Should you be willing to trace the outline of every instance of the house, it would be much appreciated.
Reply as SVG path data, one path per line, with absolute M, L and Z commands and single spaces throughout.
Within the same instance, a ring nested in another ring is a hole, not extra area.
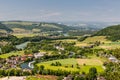
M 21 61 L 26 61 L 27 60 L 26 56 L 22 56 L 21 59 Z
M 34 53 L 34 57 L 36 58 L 40 58 L 44 56 L 45 53 L 46 55 L 46 52 L 41 52 L 39 53 Z
M 111 62 L 116 62 L 117 64 L 118 61 L 116 57 L 112 56 L 110 56 L 109 59 Z
M 33 54 L 29 54 L 28 53 L 27 58 L 32 58 L 33 56 Z
M 96 80 L 106 80 L 104 77 L 100 76 L 96 78 L 98 79 Z
M 60 50 L 64 50 L 65 49 L 59 46 L 55 46 L 56 49 Z
M 73 80 L 73 75 L 68 75 L 66 78 L 65 76 L 63 80 Z

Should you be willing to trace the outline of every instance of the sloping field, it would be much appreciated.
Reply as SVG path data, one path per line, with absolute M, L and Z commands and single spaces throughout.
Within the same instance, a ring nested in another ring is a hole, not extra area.
M 85 65 L 83 64 L 87 65 L 91 65 L 102 66 L 103 64 L 103 62 L 97 59 L 77 59 L 79 65 Z
M 105 70 L 102 68 L 102 63 L 103 65 L 102 61 L 101 61 L 97 59 L 77 59 L 71 58 L 69 59 L 64 59 L 49 61 L 36 64 L 39 66 L 42 65 L 46 66 L 45 67 L 45 69 L 58 70 L 58 69 L 62 70 L 71 71 L 75 71 L 84 72 L 88 73 L 90 68 L 93 67 L 97 67 L 95 68 L 99 71 L 97 72 L 101 72 Z M 63 65 L 61 66 L 52 66 L 49 64 L 54 63 L 56 62 L 59 62 Z M 77 68 L 77 64 L 79 64 L 80 69 Z M 70 66 L 73 65 L 73 67 Z M 85 64 L 87 65 L 84 65 Z M 68 67 L 65 67 L 66 66 Z
M 92 37 L 89 37 L 82 42 L 88 42 L 86 43 L 91 42 L 99 41 L 102 42 L 112 42 L 108 40 L 104 37 L 106 36 L 96 36 Z
M 15 56 L 18 55 L 24 55 L 24 52 L 22 51 L 18 51 L 16 52 L 12 52 L 0 55 L 0 58 L 7 58 L 13 55 Z

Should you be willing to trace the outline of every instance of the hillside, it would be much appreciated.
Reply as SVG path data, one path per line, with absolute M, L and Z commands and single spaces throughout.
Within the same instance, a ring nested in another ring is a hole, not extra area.
M 12 30 L 4 25 L 5 24 L 0 23 L 0 31 L 3 31 L 1 30 L 8 32 L 12 32 Z
M 120 33 L 119 35 L 120 31 L 120 25 L 113 25 L 115 26 L 111 26 L 103 29 L 99 31 L 95 34 L 93 35 L 96 36 L 108 36 L 106 38 L 110 40 L 115 41 L 120 40 Z
M 65 32 L 71 30 L 72 30 L 76 29 L 70 26 L 65 25 L 56 23 L 52 23 L 42 22 L 34 22 L 20 21 L 7 21 L 2 23 L 5 24 L 7 27 L 12 29 L 17 28 L 28 30 L 31 30 L 38 29 L 43 32 L 50 31 L 61 31 Z

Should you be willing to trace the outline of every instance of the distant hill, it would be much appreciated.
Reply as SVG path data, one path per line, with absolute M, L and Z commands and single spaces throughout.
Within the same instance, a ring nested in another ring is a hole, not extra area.
M 4 24 L 9 28 L 13 29 L 14 28 L 19 28 L 27 30 L 40 29 L 40 31 L 44 32 L 49 31 L 61 31 L 65 32 L 71 30 L 75 30 L 75 28 L 70 26 L 65 25 L 56 23 L 52 23 L 42 22 L 34 22 L 20 21 L 7 21 L 2 23 Z
M 113 25 L 115 26 L 110 26 L 101 30 L 94 34 L 94 36 L 107 36 L 107 39 L 114 41 L 120 40 L 120 25 Z
M 10 32 L 12 32 L 12 29 L 9 28 L 4 25 L 5 24 L 0 23 L 0 30 L 4 30 L 9 33 Z

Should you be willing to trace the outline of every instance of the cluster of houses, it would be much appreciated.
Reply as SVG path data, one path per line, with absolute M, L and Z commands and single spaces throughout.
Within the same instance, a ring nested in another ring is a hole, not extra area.
M 0 68 L 7 69 L 11 68 L 15 68 L 19 67 L 20 64 L 23 63 L 28 59 L 40 58 L 41 57 L 45 55 L 43 54 L 47 54 L 45 52 L 41 52 L 39 53 L 31 54 L 19 56 L 12 56 L 6 59 L 5 58 L 5 63 L 1 65 L 0 64 Z M 4 65 L 4 66 L 3 67 L 3 65 Z
M 74 75 L 73 77 L 73 75 L 68 75 L 68 76 L 63 78 L 62 80 L 73 80 Z M 96 80 L 106 80 L 104 77 L 100 76 L 98 76 Z M 85 78 L 85 75 L 81 74 L 83 75 L 77 75 L 77 76 Z
M 31 54 L 27 55 L 19 56 L 11 56 L 10 58 L 6 59 L 6 63 L 4 64 L 6 64 L 8 68 L 17 68 L 19 64 L 23 63 L 25 61 L 29 58 L 33 58 L 33 55 Z

